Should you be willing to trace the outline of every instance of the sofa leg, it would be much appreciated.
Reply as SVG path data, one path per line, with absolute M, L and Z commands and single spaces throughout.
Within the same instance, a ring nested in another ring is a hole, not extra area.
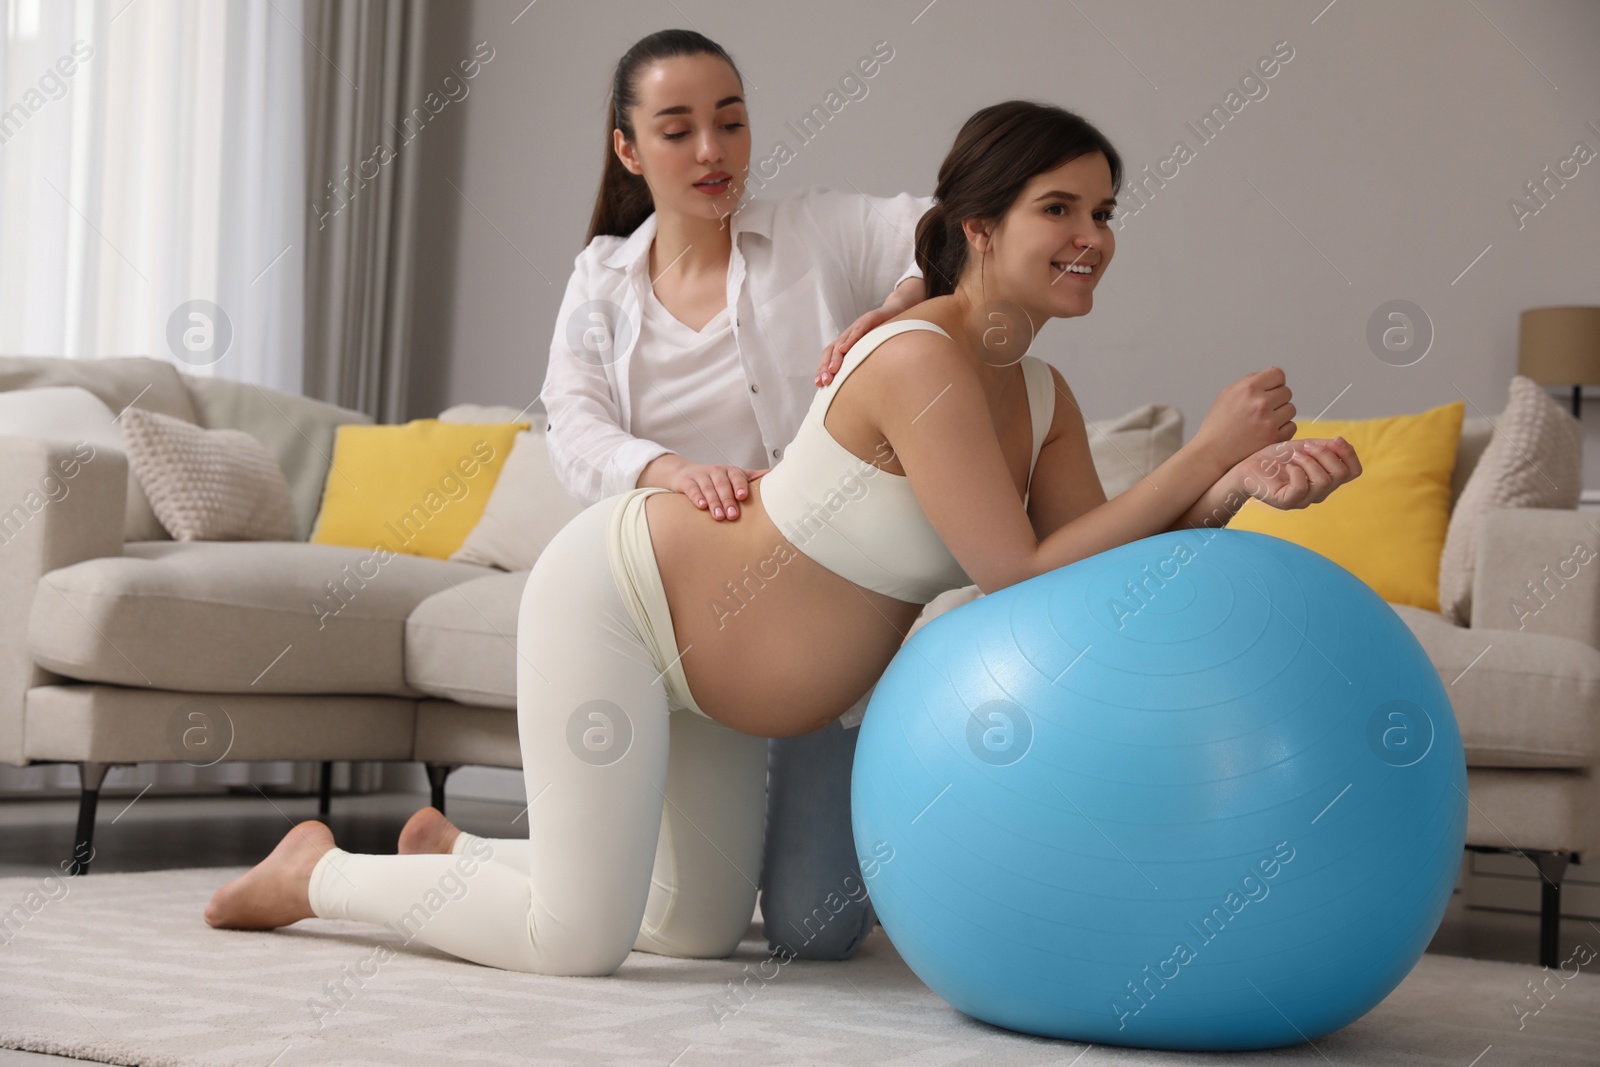
M 443 813 L 445 809 L 445 783 L 448 776 L 459 765 L 436 763 L 424 763 L 431 789 L 431 805 Z
M 325 819 L 330 814 L 331 802 L 333 767 L 333 761 L 324 761 L 321 763 L 318 805 L 318 816 Z
M 1572 856 L 1571 852 L 1557 851 L 1524 852 L 1523 856 L 1535 864 L 1541 878 L 1541 900 L 1539 962 L 1542 967 L 1559 968 L 1559 928 L 1561 905 L 1561 884 Z
M 81 791 L 79 813 L 72 859 L 69 868 L 70 875 L 84 875 L 88 873 L 93 853 L 92 843 L 99 795 L 106 774 L 113 765 L 109 763 L 87 761 L 79 763 Z

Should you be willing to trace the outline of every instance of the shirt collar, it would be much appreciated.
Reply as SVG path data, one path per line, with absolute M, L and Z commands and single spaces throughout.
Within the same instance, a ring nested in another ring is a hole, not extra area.
M 605 266 L 618 269 L 630 269 L 636 267 L 646 256 L 657 230 L 657 216 L 653 211 L 620 246 L 602 261 Z M 752 233 L 770 239 L 775 205 L 769 200 L 749 199 L 732 217 L 732 236 L 736 245 L 741 233 Z

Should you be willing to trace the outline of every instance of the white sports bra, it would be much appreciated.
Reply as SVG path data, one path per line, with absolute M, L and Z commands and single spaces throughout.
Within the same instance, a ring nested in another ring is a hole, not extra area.
M 932 322 L 912 319 L 886 323 L 866 333 L 851 347 L 832 382 L 820 389 L 779 463 L 758 481 L 765 510 L 783 535 L 802 553 L 853 583 L 903 601 L 924 605 L 941 593 L 971 584 L 971 580 L 952 556 L 920 507 L 907 477 L 890 473 L 851 453 L 828 432 L 823 422 L 840 384 L 884 341 L 907 330 L 926 329 L 950 336 Z M 1055 395 L 1050 367 L 1033 356 L 1022 357 L 1033 439 L 1028 485 L 1053 414 Z

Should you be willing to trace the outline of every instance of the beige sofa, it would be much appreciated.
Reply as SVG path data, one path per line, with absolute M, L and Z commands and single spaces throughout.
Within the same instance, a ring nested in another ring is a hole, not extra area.
M 368 581 L 358 565 L 370 551 L 307 544 L 338 424 L 369 421 L 361 414 L 240 384 L 186 376 L 161 361 L 0 358 L 0 391 L 80 384 L 117 412 L 130 403 L 202 424 L 245 429 L 275 451 L 292 487 L 299 543 L 180 543 L 162 539 L 128 540 L 126 459 L 108 448 L 77 470 L 67 494 L 36 511 L 15 508 L 73 448 L 73 444 L 0 437 L 0 669 L 0 760 L 15 764 L 62 760 L 80 766 L 83 787 L 76 855 L 87 856 L 100 783 L 109 766 L 149 761 L 314 760 L 421 761 L 442 807 L 445 776 L 458 765 L 520 766 L 515 730 L 516 618 L 525 574 L 400 555 Z M 1568 863 L 1600 844 L 1600 590 L 1590 576 L 1564 581 L 1552 572 L 1578 542 L 1600 544 L 1587 516 L 1574 511 L 1506 510 L 1488 515 L 1480 527 L 1471 626 L 1458 628 L 1436 612 L 1396 604 L 1446 683 L 1465 742 L 1469 771 L 1469 849 L 1524 852 L 1544 875 L 1541 957 L 1554 966 L 1560 882 Z M 1097 470 L 1112 496 L 1182 444 L 1182 416 L 1168 405 L 1149 405 L 1091 428 Z M 1488 419 L 1466 420 L 1452 490 L 1458 493 L 1493 432 Z M 1508 602 L 1527 595 L 1541 582 L 1548 602 L 1519 629 Z

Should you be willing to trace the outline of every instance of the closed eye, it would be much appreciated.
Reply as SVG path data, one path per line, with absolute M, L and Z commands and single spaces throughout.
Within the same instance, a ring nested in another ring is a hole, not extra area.
M 689 131 L 679 131 L 677 132 L 663 134 L 664 139 L 671 140 L 676 140 L 688 135 Z M 734 130 L 742 127 L 746 124 L 740 122 L 723 124 L 722 128 L 728 130 Z

